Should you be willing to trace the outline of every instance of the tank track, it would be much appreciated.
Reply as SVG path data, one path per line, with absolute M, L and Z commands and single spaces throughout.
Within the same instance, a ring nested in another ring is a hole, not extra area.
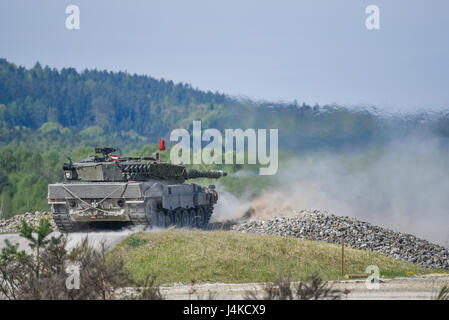
M 129 214 L 130 219 L 132 224 L 135 225 L 148 225 L 150 224 L 145 213 L 132 213 L 134 214 Z
M 72 222 L 70 216 L 66 210 L 57 208 L 53 206 L 52 207 L 51 211 L 52 213 L 52 217 L 59 231 L 63 233 L 68 233 L 73 232 L 78 230 L 79 228 L 76 224 Z
M 166 228 L 172 226 L 179 228 L 193 228 L 206 229 L 214 208 L 206 206 L 207 207 L 198 207 L 187 209 L 183 208 L 179 208 L 171 210 L 165 211 L 159 211 L 154 214 L 149 218 L 152 226 L 160 228 Z
M 129 215 L 132 225 L 141 225 L 162 228 L 167 228 L 171 226 L 174 226 L 178 228 L 192 228 L 207 229 L 214 208 L 208 206 L 187 209 L 183 208 L 178 208 L 173 210 L 163 211 L 159 211 L 154 214 L 147 215 L 143 212 L 136 212 Z M 66 209 L 62 207 L 60 208 L 52 206 L 52 217 L 59 231 L 65 233 L 75 232 L 81 230 L 82 224 L 73 222 Z

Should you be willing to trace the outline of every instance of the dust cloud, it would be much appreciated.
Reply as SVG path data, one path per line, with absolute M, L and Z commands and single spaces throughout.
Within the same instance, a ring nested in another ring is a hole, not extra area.
M 83 240 L 87 238 L 90 246 L 100 251 L 104 246 L 104 250 L 108 251 L 114 247 L 119 243 L 125 239 L 130 235 L 137 232 L 142 232 L 151 233 L 164 231 L 167 229 L 157 228 L 147 228 L 144 226 L 126 226 L 128 227 L 123 227 L 117 230 L 103 230 L 99 229 L 92 232 L 77 232 L 69 233 L 68 237 L 67 248 L 70 249 L 74 248 L 82 243 Z M 57 231 L 55 234 L 56 235 L 60 234 Z
M 333 214 L 352 217 L 398 231 L 414 234 L 420 237 L 448 246 L 449 242 L 449 151 L 445 142 L 435 137 L 410 137 L 390 142 L 386 145 L 367 148 L 362 151 L 328 152 L 314 152 L 298 156 L 280 164 L 274 187 L 266 188 L 259 197 L 252 199 L 244 195 L 238 197 L 225 193 L 221 193 L 214 220 L 239 219 L 263 219 L 286 214 L 294 209 L 302 209 L 327 211 Z

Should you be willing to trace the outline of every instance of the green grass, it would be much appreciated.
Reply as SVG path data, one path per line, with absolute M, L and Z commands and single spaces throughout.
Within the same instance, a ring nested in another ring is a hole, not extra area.
M 123 258 L 126 262 L 125 266 L 135 280 L 143 280 L 148 275 L 156 276 L 159 284 L 182 283 L 190 283 L 192 280 L 202 282 L 245 283 L 252 282 L 266 282 L 273 281 L 277 275 L 291 275 L 293 281 L 307 279 L 314 272 L 318 272 L 324 280 L 344 279 L 341 273 L 341 246 L 323 242 L 302 240 L 294 238 L 221 231 L 198 231 L 173 229 L 161 232 L 133 234 L 123 241 L 108 254 L 108 259 Z M 423 268 L 416 265 L 365 250 L 358 250 L 345 248 L 345 273 L 364 273 L 367 265 L 378 265 L 381 275 L 387 277 L 406 276 L 406 272 L 412 272 L 416 275 L 435 272 L 435 270 Z
M 127 238 L 127 245 L 131 247 L 139 247 L 145 244 L 148 240 L 136 237 L 131 236 Z

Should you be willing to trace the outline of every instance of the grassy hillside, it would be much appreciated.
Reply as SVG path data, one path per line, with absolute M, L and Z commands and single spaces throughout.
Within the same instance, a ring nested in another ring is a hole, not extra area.
M 209 232 L 205 231 L 179 230 L 174 229 L 166 231 L 150 233 L 137 233 L 129 236 L 110 252 L 108 258 L 113 259 L 119 257 L 125 258 L 126 267 L 136 279 L 143 279 L 148 275 L 157 276 L 157 281 L 162 284 L 167 284 L 176 282 L 189 283 L 193 280 L 203 282 L 243 283 L 273 281 L 278 274 L 284 275 L 291 274 L 293 280 L 305 279 L 317 270 L 325 280 L 342 279 L 341 270 L 341 246 L 315 241 L 308 241 L 283 237 L 220 231 Z M 416 274 L 423 274 L 435 271 L 368 251 L 345 249 L 345 271 L 349 273 L 363 273 L 368 265 L 376 265 L 380 268 L 381 276 L 404 276 L 410 271 Z

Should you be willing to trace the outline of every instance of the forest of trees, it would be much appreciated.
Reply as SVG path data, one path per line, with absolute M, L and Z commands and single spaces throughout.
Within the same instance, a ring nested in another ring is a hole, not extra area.
M 280 142 L 288 147 L 299 147 L 329 145 L 337 145 L 349 142 L 353 143 L 374 137 L 378 128 L 375 117 L 368 112 L 349 110 L 342 108 L 276 103 L 260 103 L 228 97 L 223 94 L 199 91 L 186 84 L 121 72 L 89 70 L 78 72 L 72 68 L 59 70 L 38 64 L 29 70 L 0 58 L 0 146 L 21 146 L 31 149 L 46 151 L 56 148 L 69 152 L 71 148 L 86 144 L 91 146 L 107 142 L 121 147 L 132 148 L 155 142 L 161 137 L 167 138 L 173 128 L 190 128 L 193 120 L 202 119 L 203 127 L 228 128 L 282 128 Z
M 17 65 L 0 58 L 0 213 L 4 217 L 30 210 L 46 209 L 47 184 L 62 179 L 60 168 L 67 155 L 76 159 L 89 154 L 95 146 L 110 146 L 120 149 L 122 153 L 136 153 L 154 149 L 159 138 L 165 138 L 168 143 L 170 132 L 176 128 L 191 128 L 193 120 L 202 120 L 202 128 L 212 127 L 221 130 L 228 128 L 279 128 L 279 147 L 290 152 L 303 152 L 326 148 L 335 149 L 361 147 L 383 142 L 396 136 L 416 132 L 430 132 L 444 138 L 449 137 L 449 115 L 444 113 L 432 117 L 422 114 L 405 117 L 382 117 L 364 109 L 348 108 L 333 106 L 310 106 L 306 104 L 256 102 L 192 88 L 190 85 L 134 74 L 93 70 L 78 71 L 72 68 L 57 69 L 37 63 L 31 70 Z

